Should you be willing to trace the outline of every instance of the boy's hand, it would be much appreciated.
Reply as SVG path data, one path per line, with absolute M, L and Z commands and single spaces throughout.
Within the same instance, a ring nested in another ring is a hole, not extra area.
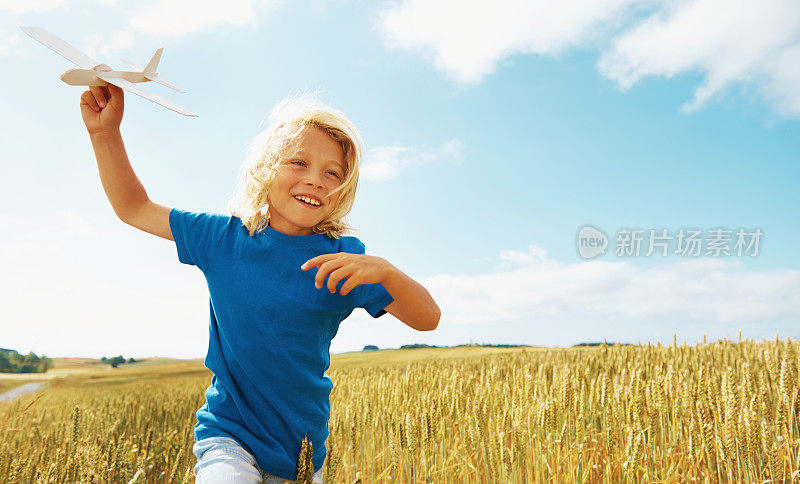
M 83 92 L 81 96 L 80 108 L 83 120 L 89 134 L 115 130 L 119 130 L 123 115 L 124 109 L 124 95 L 122 89 L 109 83 L 107 86 L 90 86 L 88 90 Z
M 355 287 L 361 284 L 371 284 L 384 282 L 394 267 L 389 262 L 382 258 L 363 254 L 355 254 L 343 252 L 331 254 L 324 254 L 313 258 L 305 262 L 300 268 L 305 271 L 313 267 L 319 267 L 315 279 L 315 287 L 321 288 L 326 278 L 329 274 L 327 286 L 330 293 L 335 293 L 337 285 L 341 279 L 348 278 L 341 288 L 341 295 L 346 295 Z

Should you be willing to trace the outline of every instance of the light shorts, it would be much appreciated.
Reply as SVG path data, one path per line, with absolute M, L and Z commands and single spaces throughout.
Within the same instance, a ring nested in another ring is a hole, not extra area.
M 250 483 L 279 484 L 296 482 L 287 480 L 263 472 L 258 465 L 254 456 L 240 445 L 237 440 L 227 437 L 212 437 L 196 441 L 192 448 L 197 461 L 192 472 L 196 478 L 195 484 L 239 484 Z M 313 484 L 323 484 L 323 469 L 319 469 L 313 476 L 312 480 Z

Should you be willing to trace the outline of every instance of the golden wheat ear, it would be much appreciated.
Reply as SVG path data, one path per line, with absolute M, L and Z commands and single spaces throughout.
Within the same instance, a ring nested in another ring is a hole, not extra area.
M 305 435 L 301 444 L 300 454 L 298 458 L 296 482 L 300 484 L 311 484 L 314 472 L 313 459 L 313 444 Z

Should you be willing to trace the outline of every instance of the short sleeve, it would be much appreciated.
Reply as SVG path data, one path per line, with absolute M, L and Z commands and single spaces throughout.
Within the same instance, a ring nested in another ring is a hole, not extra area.
M 395 300 L 380 282 L 372 284 L 362 284 L 357 286 L 347 294 L 351 299 L 351 303 L 353 307 L 363 307 L 373 318 L 377 318 L 387 313 L 384 308 Z M 365 246 L 358 238 L 353 238 L 352 244 L 348 252 L 356 254 L 365 254 Z
M 229 216 L 213 213 L 184 211 L 173 207 L 169 214 L 169 223 L 176 246 L 179 261 L 185 264 L 194 265 L 205 272 L 213 257 L 230 219 Z

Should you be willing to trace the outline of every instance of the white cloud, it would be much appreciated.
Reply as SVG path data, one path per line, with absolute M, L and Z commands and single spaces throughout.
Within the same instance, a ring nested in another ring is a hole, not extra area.
M 254 25 L 257 18 L 256 8 L 273 8 L 277 2 L 266 0 L 236 0 L 224 2 L 185 0 L 155 0 L 146 5 L 139 5 L 127 11 L 128 18 L 126 27 L 114 33 L 111 43 L 106 42 L 102 37 L 91 40 L 89 49 L 101 55 L 112 49 L 130 49 L 134 47 L 136 34 L 151 37 L 177 39 L 202 31 L 212 31 L 218 26 L 228 24 L 239 26 Z M 144 62 L 140 64 L 143 69 Z
M 498 258 L 499 264 L 493 273 L 478 275 L 436 275 L 425 280 L 424 284 L 443 311 L 443 321 L 456 324 L 513 322 L 534 323 L 531 319 L 568 320 L 587 314 L 601 321 L 616 318 L 631 318 L 639 320 L 645 325 L 666 318 L 679 322 L 753 324 L 790 321 L 800 313 L 800 270 L 745 270 L 740 262 L 734 259 L 704 258 L 680 260 L 641 268 L 625 260 L 610 262 L 598 260 L 568 264 L 549 259 L 543 249 L 531 244 L 527 252 L 503 251 Z
M 108 52 L 115 50 L 128 50 L 133 48 L 135 44 L 134 39 L 134 34 L 127 30 L 115 32 L 110 43 L 105 35 L 95 33 L 87 34 L 84 39 L 84 43 L 83 52 L 90 57 L 102 62 L 107 56 Z M 118 66 L 115 64 L 111 66 L 120 69 L 127 69 L 127 65 Z M 146 60 L 142 59 L 143 61 L 139 67 L 143 69 Z
M 212 31 L 220 25 L 231 24 L 236 26 L 255 25 L 258 15 L 276 6 L 279 2 L 275 0 L 232 0 L 224 2 L 216 2 L 208 0 L 153 0 L 146 4 L 135 3 L 126 11 L 125 27 L 109 28 L 104 32 L 98 32 L 87 35 L 82 50 L 91 57 L 100 57 L 112 50 L 133 49 L 136 35 L 174 39 L 181 38 L 201 31 Z M 15 14 L 53 9 L 65 5 L 65 0 L 39 0 L 27 2 L 0 0 L 0 11 L 5 10 Z M 108 8 L 116 6 L 116 0 L 92 0 L 98 5 Z M 0 41 L 0 55 L 7 55 L 9 50 L 9 40 Z M 17 35 L 15 41 L 20 42 Z
M 333 345 L 333 352 L 360 348 L 365 344 L 377 342 L 383 347 L 441 337 L 437 344 L 459 344 L 476 335 L 481 338 L 505 324 L 515 329 L 510 341 L 565 343 L 577 337 L 571 330 L 593 338 L 607 335 L 617 339 L 627 328 L 617 321 L 633 321 L 643 334 L 680 330 L 682 336 L 721 325 L 773 328 L 777 326 L 796 327 L 796 315 L 800 313 L 800 270 L 745 270 L 736 259 L 680 259 L 652 267 L 638 267 L 626 261 L 593 261 L 568 264 L 553 260 L 539 247 L 531 244 L 526 251 L 505 250 L 493 257 L 486 274 L 441 274 L 417 280 L 429 291 L 443 312 L 440 328 L 432 334 L 419 333 L 387 314 L 377 322 L 360 308 L 347 319 Z M 53 356 L 94 356 L 117 354 L 139 357 L 153 356 L 196 357 L 204 355 L 208 337 L 208 291 L 200 271 L 178 262 L 173 242 L 143 233 L 122 223 L 111 214 L 88 220 L 78 212 L 56 208 L 35 219 L 21 215 L 0 214 L 0 224 L 8 233 L 0 242 L 0 263 L 9 277 L 0 278 L 0 305 L 4 309 L 3 346 Z M 658 323 L 671 321 L 666 329 Z M 601 325 L 614 320 L 614 327 Z
M 795 45 L 785 49 L 774 57 L 774 61 L 764 66 L 765 74 L 765 79 L 761 87 L 762 92 L 779 113 L 788 116 L 797 116 L 800 111 L 800 45 Z
M 85 36 L 85 46 L 82 50 L 85 54 L 96 61 L 101 62 L 100 58 L 109 51 L 108 46 L 104 39 L 104 35 L 92 33 Z
M 666 1 L 629 0 L 537 2 L 503 0 L 493 3 L 445 0 L 409 0 L 382 12 L 380 24 L 388 47 L 424 52 L 432 56 L 435 67 L 465 84 L 476 83 L 494 72 L 501 61 L 522 54 L 537 54 L 556 57 L 568 48 L 589 47 L 603 50 L 597 66 L 601 74 L 615 81 L 623 91 L 647 75 L 670 77 L 682 74 L 700 72 L 706 77 L 694 93 L 693 99 L 682 106 L 685 111 L 697 110 L 716 94 L 733 85 L 753 85 L 778 113 L 790 116 L 800 116 L 800 6 L 796 0 L 766 0 L 758 2 L 747 0 L 688 0 Z
M 134 36 L 132 32 L 126 31 L 119 31 L 114 34 L 112 42 L 110 46 L 111 49 L 131 49 L 134 45 Z
M 110 215 L 91 221 L 76 211 L 55 208 L 49 211 L 38 210 L 36 219 L 24 215 L 0 214 L 0 223 L 4 228 L 4 236 L 0 242 L 0 262 L 7 277 L 0 278 L 0 305 L 4 309 L 3 346 L 53 356 L 94 356 L 120 354 L 140 356 L 169 355 L 191 357 L 202 355 L 207 343 L 208 297 L 202 275 L 177 261 L 173 243 L 138 231 Z
M 220 24 L 231 24 L 238 25 L 253 24 L 256 18 L 254 7 L 261 5 L 272 5 L 273 2 L 261 0 L 233 0 L 222 2 L 207 0 L 203 1 L 191 0 L 157 0 L 148 5 L 129 10 L 129 30 L 136 33 L 151 36 L 174 38 L 182 37 L 200 31 L 213 28 Z
M 13 54 L 18 55 L 22 54 L 21 43 L 22 38 L 20 34 L 15 33 L 13 34 L 0 37 L 0 55 L 4 56 Z
M 402 168 L 435 163 L 453 163 L 458 164 L 462 162 L 464 157 L 463 150 L 463 145 L 457 138 L 446 142 L 436 149 L 432 150 L 424 147 L 414 147 L 388 146 L 374 148 L 368 151 L 363 164 L 359 172 L 360 178 L 371 181 L 383 181 L 396 177 Z
M 62 229 L 60 232 L 83 237 L 92 237 L 97 236 L 98 233 L 94 226 L 87 220 L 79 214 L 71 210 L 59 209 L 56 213 L 56 217 Z
M 714 95 L 733 83 L 756 83 L 780 112 L 800 114 L 798 103 L 800 88 L 796 81 L 800 75 L 800 63 L 796 63 L 798 44 L 800 37 L 800 3 L 792 0 L 768 0 L 757 2 L 742 0 L 695 0 L 675 3 L 614 39 L 611 46 L 600 58 L 598 68 L 603 75 L 616 81 L 624 91 L 644 76 L 655 75 L 670 77 L 683 73 L 699 71 L 705 73 L 705 80 L 695 91 L 693 100 L 682 107 L 687 111 L 693 111 L 701 107 Z
M 385 40 L 389 47 L 426 50 L 432 53 L 436 67 L 464 83 L 477 83 L 485 76 L 494 72 L 499 61 L 517 54 L 536 54 L 556 56 L 566 49 L 587 42 L 596 36 L 603 23 L 616 18 L 636 3 L 649 3 L 641 0 L 572 0 L 557 2 L 533 2 L 522 0 L 501 0 L 494 2 L 443 0 L 407 0 L 398 7 L 384 11 L 381 15 L 381 26 L 386 35 Z
M 4 11 L 13 14 L 20 14 L 30 12 L 39 12 L 56 8 L 65 4 L 66 0 L 27 0 L 23 1 L 15 0 L 0 0 L 0 11 Z

